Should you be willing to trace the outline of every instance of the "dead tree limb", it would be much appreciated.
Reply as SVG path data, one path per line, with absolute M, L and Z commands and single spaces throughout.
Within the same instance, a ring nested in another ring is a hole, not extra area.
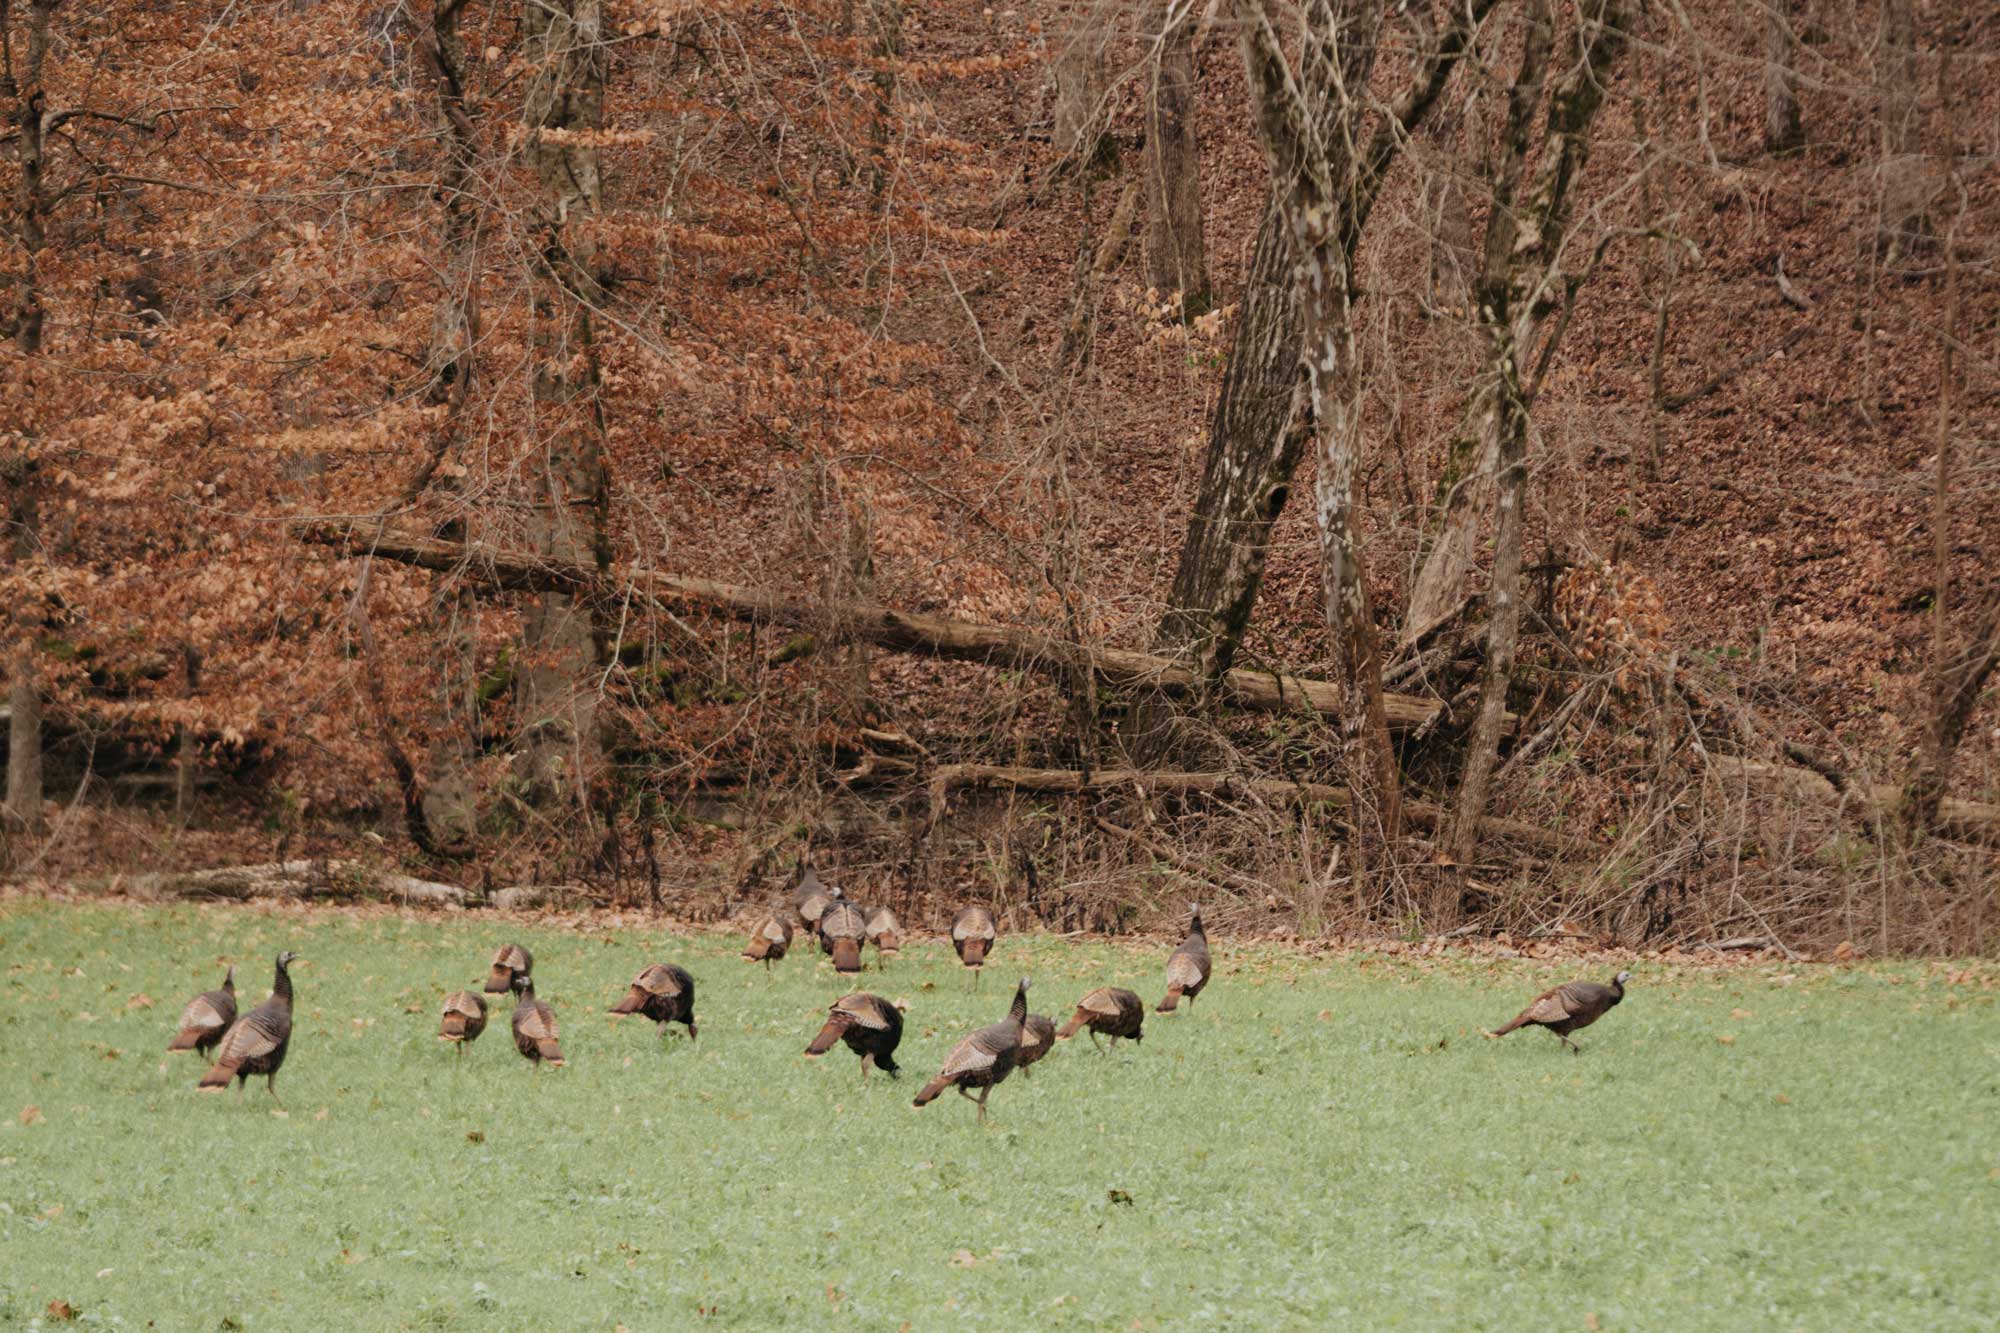
M 592 567 L 487 546 L 390 533 L 376 537 L 365 527 L 314 521 L 292 529 L 297 539 L 417 567 L 452 572 L 490 586 L 517 591 L 562 591 L 605 596 L 627 587 L 678 613 L 710 612 L 741 620 L 823 628 L 831 620 L 834 632 L 903 652 L 1043 672 L 1084 668 L 1107 684 L 1171 694 L 1192 693 L 1203 687 L 1198 668 L 1168 658 L 1133 650 L 1082 645 L 1029 629 L 974 623 L 869 604 L 829 605 L 719 581 L 646 571 L 611 571 L 600 576 Z M 1333 682 L 1239 668 L 1227 671 L 1216 689 L 1223 703 L 1250 711 L 1311 711 L 1338 718 L 1346 691 Z M 1390 726 L 1405 731 L 1430 720 L 1440 707 L 1436 701 L 1409 695 L 1386 695 L 1384 701 Z
M 928 781 L 932 822 L 941 817 L 949 791 L 959 787 L 996 787 L 1056 793 L 1080 794 L 1129 788 L 1161 793 L 1230 795 L 1248 793 L 1276 802 L 1318 803 L 1345 814 L 1352 807 L 1348 788 L 1318 783 L 1249 778 L 1222 772 L 1155 771 L 1135 769 L 1045 769 L 965 763 L 939 766 Z M 1519 821 L 1489 818 L 1483 822 L 1482 832 L 1551 853 L 1576 843 L 1542 826 Z M 1432 802 L 1406 799 L 1402 812 L 1411 824 L 1424 828 L 1437 829 L 1448 820 L 1448 811 Z

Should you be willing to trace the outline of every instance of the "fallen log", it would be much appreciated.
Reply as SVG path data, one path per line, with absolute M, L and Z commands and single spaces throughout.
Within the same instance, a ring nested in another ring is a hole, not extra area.
M 372 898 L 443 907 L 463 907 L 466 902 L 466 892 L 456 886 L 380 871 L 353 861 L 295 860 L 188 871 L 148 873 L 125 879 L 117 885 L 133 897 L 156 899 L 177 898 L 209 898 L 243 901 L 262 898 Z
M 560 591 L 582 596 L 632 589 L 679 613 L 714 612 L 735 618 L 793 626 L 832 626 L 835 633 L 898 651 L 1040 672 L 1088 671 L 1107 684 L 1171 694 L 1192 694 L 1209 687 L 1195 670 L 1176 660 L 1135 650 L 1083 645 L 1030 629 L 977 623 L 869 604 L 838 605 L 793 598 L 761 589 L 654 571 L 617 570 L 601 576 L 593 568 L 482 545 L 355 529 L 331 521 L 294 524 L 293 533 L 298 540 L 432 570 L 456 572 L 492 586 L 520 591 Z M 1227 704 L 1251 711 L 1309 710 L 1331 718 L 1339 715 L 1343 691 L 1335 682 L 1236 668 L 1212 686 Z M 1420 695 L 1385 695 L 1390 727 L 1411 730 L 1435 719 L 1443 705 Z
M 1845 811 L 1850 818 L 1868 823 L 1893 816 L 1903 800 L 1903 788 L 1893 784 L 1864 785 L 1850 781 L 1844 793 L 1820 772 L 1731 756 L 1714 756 L 1716 767 L 1752 782 Z M 1936 828 L 1943 834 L 1963 841 L 2000 844 L 2000 805 L 1946 797 L 1940 804 Z
M 1042 769 L 965 763 L 939 766 L 929 777 L 929 790 L 932 821 L 940 817 L 950 789 L 968 787 L 999 787 L 1073 794 L 1128 788 L 1159 792 L 1220 794 L 1251 793 L 1273 801 L 1320 803 L 1345 812 L 1351 802 L 1347 788 L 1318 783 L 1246 778 L 1229 773 L 1106 769 L 1090 770 Z M 1564 838 L 1559 832 L 1534 824 L 1488 816 L 1481 823 L 1481 833 L 1551 852 L 1589 844 L 1586 838 Z M 1450 812 L 1430 801 L 1405 800 L 1402 812 L 1412 825 L 1435 830 L 1450 822 Z

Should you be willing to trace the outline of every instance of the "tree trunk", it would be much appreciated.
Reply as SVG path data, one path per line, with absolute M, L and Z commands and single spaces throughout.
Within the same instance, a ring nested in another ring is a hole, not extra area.
M 1879 68 L 1883 144 L 1881 232 L 1877 242 L 1887 261 L 1893 264 L 1920 248 L 1930 236 L 1931 175 L 1920 151 L 1921 125 L 1917 93 L 1917 60 L 1913 0 L 1883 0 Z
M 38 357 L 42 349 L 45 316 L 39 279 L 49 203 L 44 184 L 45 136 L 43 76 L 56 0 L 35 0 L 29 6 L 26 57 L 12 110 L 17 178 L 11 227 L 18 252 L 11 310 L 4 314 L 17 354 L 26 362 Z M 39 605 L 13 607 L 15 642 L 9 667 L 10 745 L 3 819 L 9 830 L 37 836 L 42 828 L 43 776 L 41 725 L 43 712 L 36 657 L 42 614 Z M 17 565 L 41 556 L 37 487 L 37 462 L 27 444 L 36 429 L 34 421 L 9 423 L 21 434 L 11 454 L 0 463 L 0 477 L 8 490 L 9 556 Z M 5 10 L 0 7 L 0 27 L 7 26 Z
M 1239 668 L 1211 681 L 1180 660 L 1128 649 L 1092 646 L 1030 629 L 975 623 L 877 605 L 830 605 L 813 599 L 655 571 L 607 573 L 593 565 L 557 564 L 534 552 L 508 552 L 489 547 L 363 531 L 332 523 L 305 523 L 291 529 L 298 539 L 428 569 L 453 570 L 493 587 L 527 591 L 556 590 L 584 603 L 627 598 L 677 614 L 718 614 L 742 620 L 820 630 L 833 636 L 862 639 L 895 651 L 1066 676 L 1079 670 L 1106 685 L 1182 696 L 1206 687 L 1227 705 L 1247 711 L 1303 711 L 1341 717 L 1344 689 L 1334 682 Z M 1390 725 L 1400 731 L 1423 726 L 1435 720 L 1440 704 L 1422 697 L 1390 694 L 1383 697 Z
M 1802 146 L 1805 139 L 1795 71 L 1796 46 L 1791 19 L 1793 0 L 1761 0 L 1764 11 L 1765 41 L 1764 89 L 1765 95 L 1765 148 L 1775 154 L 1789 153 Z
M 1106 132 L 1105 51 L 1116 10 L 1109 0 L 1081 0 L 1063 25 L 1053 68 L 1055 92 L 1053 137 L 1060 169 L 1087 170 L 1102 164 L 1115 150 L 1115 143 Z
M 1294 472 L 1309 437 L 1300 341 L 1301 309 L 1286 219 L 1274 200 L 1259 231 L 1220 397 L 1212 422 L 1203 477 L 1155 643 L 1158 650 L 1185 654 L 1207 679 L 1218 678 L 1230 669 L 1260 590 L 1272 528 L 1291 493 Z M 1340 232 L 1351 257 L 1381 182 L 1407 138 L 1427 116 L 1493 0 L 1474 0 L 1469 6 L 1452 6 L 1417 51 L 1411 79 L 1366 150 Z M 1322 139 L 1333 138 L 1338 127 L 1325 120 L 1317 127 Z
M 1382 9 L 1364 0 L 1314 0 L 1306 6 L 1300 78 L 1294 79 L 1275 31 L 1259 0 L 1237 0 L 1239 36 L 1259 131 L 1273 172 L 1274 193 L 1291 242 L 1295 283 L 1302 293 L 1302 338 L 1316 459 L 1315 518 L 1321 549 L 1325 615 L 1347 698 L 1342 714 L 1347 745 L 1347 777 L 1357 796 L 1356 824 L 1391 845 L 1399 838 L 1401 784 L 1384 708 L 1380 661 L 1355 508 L 1362 436 L 1357 356 L 1352 324 L 1352 237 L 1363 167 L 1352 151 L 1364 110 L 1363 98 L 1376 51 Z M 1340 127 L 1332 136 L 1315 133 L 1322 122 Z
M 185 828 L 191 820 L 195 795 L 195 777 L 199 751 L 193 728 L 185 724 L 176 727 L 175 762 L 175 795 L 174 824 L 176 828 Z M 192 701 L 198 694 L 202 656 L 192 643 L 184 643 L 182 649 L 184 676 L 184 697 Z
M 1577 54 L 1550 98 L 1546 144 L 1540 154 L 1534 188 L 1519 210 L 1514 205 L 1515 191 L 1531 152 L 1532 123 L 1553 39 L 1554 18 L 1548 0 L 1532 0 L 1520 75 L 1510 96 L 1508 137 L 1496 183 L 1481 286 L 1481 317 L 1489 334 L 1498 491 L 1495 565 L 1488 598 L 1489 630 L 1479 709 L 1468 743 L 1451 843 L 1453 860 L 1466 865 L 1475 856 L 1506 711 L 1519 632 L 1529 402 L 1521 368 L 1537 354 L 1545 362 L 1553 347 L 1533 347 L 1541 321 L 1538 311 L 1558 287 L 1573 184 L 1587 162 L 1591 129 L 1604 98 L 1605 84 L 1625 41 L 1623 0 L 1583 0 L 1578 9 Z M 1561 337 L 1559 322 L 1549 339 Z
M 608 568 L 608 478 L 602 449 L 603 425 L 590 308 L 598 296 L 594 248 L 586 223 L 601 207 L 601 185 L 596 148 L 542 136 L 542 131 L 591 131 L 602 127 L 606 59 L 599 0 L 524 0 L 523 37 L 528 70 L 524 119 L 527 129 L 525 153 L 545 189 L 545 198 L 532 224 L 537 234 L 533 314 L 535 433 L 542 443 L 529 467 L 537 549 L 550 560 Z M 601 754 L 596 695 L 601 643 L 590 608 L 565 593 L 549 592 L 537 597 L 526 615 L 521 693 L 529 792 L 537 804 L 573 803 L 587 810 Z
M 1212 304 L 1205 254 L 1199 146 L 1196 129 L 1197 110 L 1192 8 L 1183 0 L 1159 0 L 1164 30 L 1157 37 L 1157 62 L 1149 90 L 1144 171 L 1148 206 L 1147 257 L 1149 282 L 1162 299 L 1178 292 L 1182 319 L 1191 319 L 1207 312 Z

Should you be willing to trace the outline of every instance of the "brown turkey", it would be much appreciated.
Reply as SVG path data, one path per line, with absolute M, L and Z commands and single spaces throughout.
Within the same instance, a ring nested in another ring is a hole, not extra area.
M 766 916 L 758 922 L 742 955 L 747 960 L 764 962 L 768 972 L 772 963 L 782 959 L 788 951 L 793 935 L 793 926 L 784 915 L 773 914 Z
M 237 1014 L 232 965 L 227 969 L 221 988 L 199 994 L 188 1002 L 181 1014 L 176 1034 L 166 1049 L 171 1052 L 195 1049 L 204 1059 L 220 1041 Z
M 884 955 L 899 953 L 903 930 L 900 921 L 890 908 L 883 906 L 866 911 L 865 933 L 867 940 L 875 946 L 878 952 L 878 967 L 884 962 Z
M 1170 957 L 1167 968 L 1168 990 L 1157 1007 L 1157 1012 L 1166 1013 L 1174 1012 L 1183 996 L 1190 1006 L 1209 980 L 1212 965 L 1199 905 L 1191 906 L 1191 921 L 1187 938 Z
M 559 1044 L 559 1029 L 552 1007 L 536 998 L 533 977 L 527 976 L 520 981 L 517 1003 L 512 1016 L 511 1024 L 516 1047 L 520 1054 L 531 1061 L 531 1067 L 538 1070 L 543 1061 L 558 1067 L 566 1063 Z
M 952 943 L 965 968 L 972 969 L 974 985 L 997 937 L 997 924 L 991 909 L 978 905 L 962 908 L 954 918 L 951 928 Z
M 986 1112 L 986 1100 L 992 1088 L 1004 1080 L 1016 1064 L 1027 1014 L 1026 999 L 1030 979 L 1022 977 L 1006 1019 L 976 1031 L 959 1042 L 948 1055 L 938 1075 L 928 1082 L 912 1101 L 919 1108 L 936 1099 L 947 1088 L 956 1087 L 961 1095 L 978 1103 L 978 1119 L 983 1122 Z M 978 1098 L 972 1098 L 971 1088 L 979 1089 Z
M 842 895 L 838 889 L 824 884 L 819 878 L 813 865 L 808 861 L 801 861 L 801 880 L 791 898 L 792 910 L 806 929 L 817 931 L 822 917 L 830 904 Z
M 862 947 L 866 932 L 866 918 L 861 908 L 842 897 L 836 897 L 827 908 L 820 921 L 820 936 L 823 949 L 832 959 L 837 972 L 850 974 L 862 971 Z
M 271 996 L 233 1023 L 216 1047 L 215 1062 L 198 1083 L 200 1090 L 219 1092 L 235 1080 L 238 1099 L 248 1077 L 261 1074 L 267 1077 L 267 1092 L 275 1099 L 275 1076 L 285 1061 L 292 1029 L 293 987 L 288 968 L 299 956 L 290 950 L 278 954 Z
M 1105 1048 L 1098 1040 L 1099 1034 L 1109 1035 L 1111 1048 L 1122 1037 L 1141 1042 L 1144 1009 L 1143 1002 L 1133 991 L 1115 987 L 1103 987 L 1091 991 L 1079 1002 L 1074 1014 L 1057 1034 L 1058 1039 L 1069 1039 L 1081 1028 L 1088 1028 L 1093 1042 L 1102 1052 Z
M 489 1005 L 482 994 L 467 990 L 450 992 L 444 999 L 438 1040 L 455 1044 L 461 1054 L 465 1044 L 476 1041 L 486 1027 Z
M 862 1077 L 866 1080 L 872 1067 L 879 1067 L 893 1077 L 900 1072 L 892 1056 L 900 1042 L 903 1025 L 899 1007 L 879 995 L 852 992 L 831 1004 L 826 1023 L 805 1050 L 805 1055 L 817 1057 L 829 1051 L 837 1041 L 842 1041 L 861 1058 Z
M 510 943 L 497 950 L 493 958 L 489 975 L 483 989 L 487 993 L 501 994 L 511 991 L 518 993 L 531 979 L 533 960 L 529 951 L 518 944 Z
M 1030 1066 L 1046 1056 L 1054 1045 L 1056 1028 L 1052 1018 L 1043 1015 L 1030 1013 L 1024 1020 L 1022 1037 L 1014 1065 L 1027 1078 Z
M 1622 1001 L 1630 972 L 1620 971 L 1609 984 L 1586 981 L 1572 982 L 1544 992 L 1512 1020 L 1486 1035 L 1497 1039 L 1523 1026 L 1542 1026 L 1553 1032 L 1575 1053 L 1580 1054 L 1582 1049 L 1571 1041 L 1568 1034 L 1589 1026 Z
M 615 1015 L 641 1014 L 657 1023 L 660 1035 L 664 1038 L 667 1024 L 677 1022 L 684 1025 L 691 1040 L 698 1036 L 694 1011 L 695 981 L 687 971 L 676 964 L 649 964 L 632 982 L 626 996 L 608 1011 Z

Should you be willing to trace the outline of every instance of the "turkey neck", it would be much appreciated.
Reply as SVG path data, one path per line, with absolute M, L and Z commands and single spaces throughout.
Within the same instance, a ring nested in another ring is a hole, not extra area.
M 283 962 L 279 962 L 276 968 L 271 996 L 288 1010 L 293 1006 L 293 989 L 287 966 Z
M 1008 1020 L 1017 1030 L 1024 1025 L 1027 1013 L 1026 988 L 1017 986 L 1017 990 L 1010 1008 Z
M 1198 912 L 1193 915 L 1190 928 L 1190 940 L 1200 941 L 1205 947 L 1206 942 L 1204 925 Z

